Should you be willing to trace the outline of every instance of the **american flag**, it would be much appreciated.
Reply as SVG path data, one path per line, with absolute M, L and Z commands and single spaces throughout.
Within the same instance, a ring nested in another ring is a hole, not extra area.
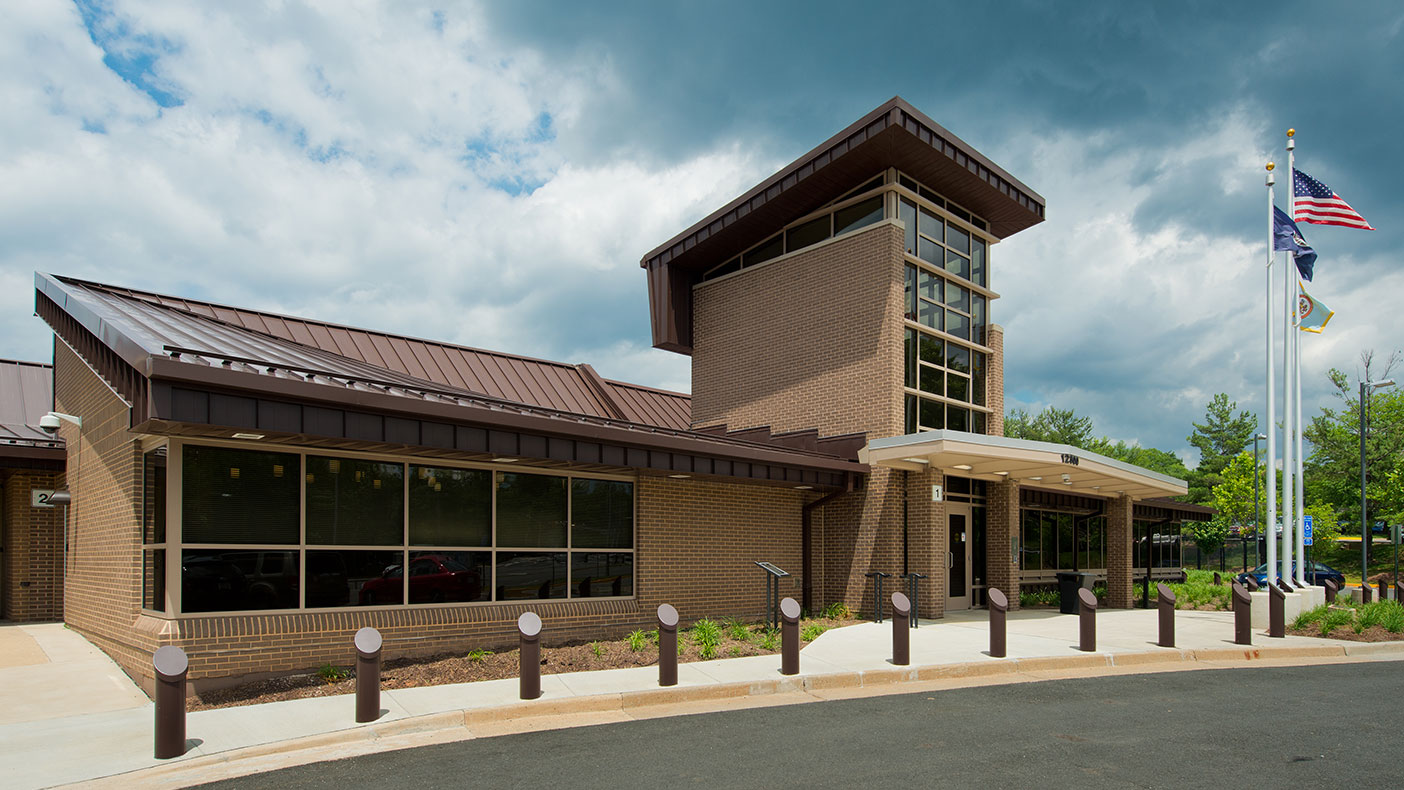
M 1294 220 L 1317 224 L 1336 225 L 1360 229 L 1375 230 L 1365 219 L 1329 187 L 1299 170 L 1294 169 L 1293 190 L 1293 215 Z

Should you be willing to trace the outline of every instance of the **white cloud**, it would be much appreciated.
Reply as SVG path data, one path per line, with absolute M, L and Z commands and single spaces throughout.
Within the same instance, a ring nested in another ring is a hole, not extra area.
M 41 270 L 526 354 L 590 362 L 609 376 L 686 389 L 686 358 L 647 349 L 647 309 L 640 255 L 750 184 L 764 165 L 733 145 L 663 170 L 623 158 L 581 168 L 564 160 L 555 138 L 591 110 L 595 96 L 619 90 L 604 58 L 561 66 L 528 49 L 501 47 L 470 5 L 438 18 L 427 8 L 385 3 L 173 4 L 133 0 L 115 3 L 96 36 L 110 53 L 151 56 L 146 81 L 179 98 L 181 105 L 167 108 L 108 68 L 75 9 L 47 3 L 21 7 L 1 37 L 0 89 L 8 109 L 0 123 L 0 283 L 0 319 L 6 355 L 42 359 L 48 356 L 47 330 L 31 313 L 31 271 Z

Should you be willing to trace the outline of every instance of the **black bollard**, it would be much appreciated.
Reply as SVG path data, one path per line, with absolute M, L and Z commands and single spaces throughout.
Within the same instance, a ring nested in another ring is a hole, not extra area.
M 659 633 L 659 686 L 675 686 L 678 681 L 678 671 L 677 630 L 679 619 L 678 613 L 672 605 L 664 603 L 658 607 L 657 614 Z
M 154 756 L 158 759 L 168 759 L 183 755 L 186 751 L 186 695 L 188 659 L 183 650 L 178 647 L 168 645 L 157 649 L 153 656 L 153 665 L 155 672 L 155 709 Z
M 1097 601 L 1092 592 L 1086 588 L 1078 588 L 1079 610 L 1079 649 L 1085 652 L 1096 652 L 1096 621 Z
M 1336 582 L 1330 578 L 1324 581 L 1325 595 L 1325 600 L 1328 604 L 1334 602 L 1339 588 Z
M 1174 594 L 1164 583 L 1157 583 L 1159 634 L 1158 646 L 1170 648 L 1175 647 L 1175 627 L 1174 620 L 1176 599 Z
M 1004 593 L 995 588 L 989 588 L 987 594 L 990 623 L 990 645 L 989 654 L 993 657 L 1005 657 L 1007 653 L 1007 622 L 1008 600 Z
M 541 697 L 540 648 L 540 635 L 542 628 L 542 621 L 535 612 L 526 612 L 518 617 L 520 670 L 520 699 L 531 700 Z
M 1387 581 L 1382 577 L 1377 580 L 1378 588 L 1378 597 L 1381 602 L 1388 600 L 1389 598 Z
M 356 722 L 363 723 L 377 720 L 380 716 L 380 687 L 382 636 L 375 628 L 363 627 L 354 635 L 354 643 L 357 655 L 356 671 Z
M 1373 590 L 1367 581 L 1362 581 L 1360 589 L 1362 603 L 1369 603 L 1373 601 Z
M 1218 586 L 1222 584 L 1222 580 L 1220 572 L 1213 572 L 1213 585 Z
M 1270 585 L 1269 621 L 1269 631 L 1268 636 L 1274 638 L 1285 638 L 1285 600 L 1286 594 L 1280 585 Z
M 1251 576 L 1247 576 L 1247 590 L 1250 592 L 1256 592 L 1261 588 L 1255 577 Z
M 801 613 L 800 605 L 794 599 L 787 597 L 780 602 L 782 649 L 782 675 L 794 675 L 799 673 L 799 660 L 800 644 L 799 621 Z
M 1395 601 L 1397 602 L 1404 603 L 1404 584 L 1402 584 L 1397 580 L 1394 585 Z
M 1251 596 L 1246 588 L 1235 583 L 1232 587 L 1235 633 L 1235 643 L 1241 645 L 1252 645 L 1251 619 Z
M 905 666 L 910 664 L 910 631 L 909 620 L 911 612 L 911 604 L 907 596 L 900 592 L 895 592 L 891 595 L 892 613 L 893 655 L 893 665 Z

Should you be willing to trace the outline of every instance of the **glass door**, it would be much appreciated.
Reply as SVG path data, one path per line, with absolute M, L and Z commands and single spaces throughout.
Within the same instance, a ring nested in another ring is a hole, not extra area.
M 947 504 L 948 553 L 947 562 L 947 610 L 963 610 L 971 607 L 971 577 L 969 571 L 971 563 L 970 516 L 969 508 Z

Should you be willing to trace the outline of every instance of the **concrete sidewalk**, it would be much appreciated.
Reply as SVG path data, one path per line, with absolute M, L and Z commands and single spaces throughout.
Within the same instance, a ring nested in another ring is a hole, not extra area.
M 1098 653 L 1078 651 L 1078 618 L 1047 611 L 1016 612 L 1009 615 L 1008 658 L 988 657 L 988 620 L 985 611 L 954 614 L 911 631 L 911 667 L 891 665 L 891 623 L 866 623 L 827 632 L 803 649 L 799 676 L 780 676 L 778 655 L 682 664 L 677 687 L 660 689 L 655 666 L 544 676 L 540 700 L 520 701 L 516 679 L 383 691 L 381 719 L 371 724 L 354 724 L 354 696 L 316 698 L 194 712 L 187 717 L 191 751 L 175 760 L 157 761 L 152 756 L 153 709 L 149 701 L 102 653 L 61 625 L 0 628 L 0 685 L 14 714 L 0 720 L 6 787 L 43 787 L 79 782 L 95 787 L 176 787 L 293 765 L 401 748 L 516 732 L 726 709 L 1078 676 L 1258 665 L 1404 659 L 1404 643 L 1365 644 L 1299 637 L 1276 640 L 1255 632 L 1253 648 L 1232 645 L 1232 615 L 1224 612 L 1178 612 L 1176 649 L 1157 647 L 1155 611 L 1105 610 L 1098 614 Z M 12 673 L 28 673 L 28 684 L 12 682 Z M 42 662 L 22 637 L 29 637 L 44 655 Z

